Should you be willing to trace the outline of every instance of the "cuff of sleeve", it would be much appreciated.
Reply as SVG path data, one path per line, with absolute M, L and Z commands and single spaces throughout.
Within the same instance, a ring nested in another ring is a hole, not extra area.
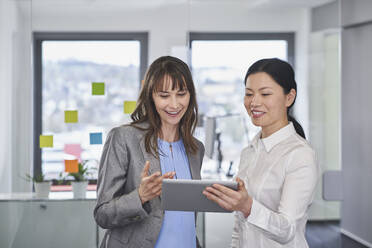
M 139 195 L 137 188 L 130 193 L 127 195 L 126 200 L 125 198 L 126 203 L 132 211 L 131 215 L 130 213 L 129 221 L 139 221 L 147 217 L 150 211 L 151 211 L 150 206 L 150 205 L 145 203 L 143 206 L 140 198 Z
M 262 228 L 266 225 L 268 215 L 266 207 L 261 204 L 261 203 L 254 199 L 253 200 L 250 215 L 246 218 L 245 218 L 243 213 L 239 211 L 238 214 L 238 218 L 245 223 L 247 222 Z

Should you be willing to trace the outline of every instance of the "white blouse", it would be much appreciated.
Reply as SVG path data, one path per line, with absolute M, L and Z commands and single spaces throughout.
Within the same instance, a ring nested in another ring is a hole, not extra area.
M 305 229 L 308 209 L 312 202 L 319 174 L 319 168 L 317 164 L 314 152 L 306 140 L 297 134 L 291 121 L 288 125 L 266 138 L 260 139 L 261 133 L 257 134 L 249 146 L 242 151 L 239 168 L 237 176 L 243 180 L 249 194 L 253 199 L 251 213 L 246 219 L 240 211 L 235 212 L 235 223 L 232 238 L 232 247 L 274 248 L 279 247 L 292 248 L 309 248 L 305 238 Z

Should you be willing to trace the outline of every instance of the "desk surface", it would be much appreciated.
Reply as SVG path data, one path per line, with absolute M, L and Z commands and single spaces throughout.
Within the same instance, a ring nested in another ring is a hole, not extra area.
M 37 198 L 35 193 L 25 192 L 0 194 L 0 202 L 19 201 L 95 201 L 96 199 L 96 191 L 87 191 L 86 196 L 86 198 L 73 198 L 73 194 L 70 190 L 69 192 L 50 192 L 49 197 L 47 198 Z

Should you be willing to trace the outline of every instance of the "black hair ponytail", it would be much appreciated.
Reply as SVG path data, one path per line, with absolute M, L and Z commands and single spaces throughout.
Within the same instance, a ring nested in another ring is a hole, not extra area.
M 306 139 L 304 131 L 301 125 L 298 123 L 296 119 L 289 114 L 287 115 L 288 117 L 288 121 L 292 122 L 295 129 L 298 135 L 299 134 L 302 138 Z

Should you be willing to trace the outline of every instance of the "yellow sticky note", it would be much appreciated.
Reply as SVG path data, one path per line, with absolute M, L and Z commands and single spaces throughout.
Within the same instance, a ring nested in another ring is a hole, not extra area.
M 77 173 L 79 171 L 78 166 L 78 160 L 76 159 L 74 160 L 65 160 L 65 172 L 72 173 Z
M 77 123 L 78 121 L 78 112 L 77 110 L 75 111 L 65 111 L 65 123 Z
M 124 101 L 124 113 L 126 114 L 130 114 L 135 110 L 136 106 L 136 101 Z
M 39 140 L 40 148 L 51 147 L 53 147 L 53 135 L 40 135 Z

